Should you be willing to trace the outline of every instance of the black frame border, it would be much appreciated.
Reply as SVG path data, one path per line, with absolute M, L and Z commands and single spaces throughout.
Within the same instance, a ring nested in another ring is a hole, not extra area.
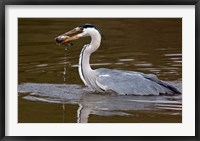
M 200 0 L 122 0 L 83 0 L 27 0 L 0 0 L 0 12 L 1 10 L 0 22 L 1 26 L 0 27 L 0 66 L 0 105 L 0 139 L 3 141 L 19 141 L 34 140 L 49 141 L 66 140 L 73 141 L 80 140 L 91 141 L 95 140 L 98 141 L 102 140 L 106 141 L 115 140 L 127 140 L 144 141 L 148 140 L 157 141 L 163 140 L 164 141 L 200 141 L 200 109 L 199 84 L 199 72 L 200 68 L 199 62 L 200 33 Z M 44 136 L 5 136 L 5 89 L 6 85 L 5 74 L 5 35 L 5 9 L 6 5 L 195 5 L 195 136 L 143 136 L 145 137 L 139 136 L 83 136 Z

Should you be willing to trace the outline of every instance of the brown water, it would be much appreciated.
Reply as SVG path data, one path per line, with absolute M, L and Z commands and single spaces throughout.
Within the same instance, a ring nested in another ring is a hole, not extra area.
M 90 23 L 98 27 L 104 35 L 105 39 L 103 39 L 99 50 L 92 55 L 91 60 L 91 65 L 93 69 L 98 68 L 105 68 L 136 71 L 155 74 L 161 79 L 176 85 L 181 91 L 182 79 L 182 19 L 92 19 L 88 18 L 82 19 L 72 19 L 64 18 L 52 19 L 38 18 L 34 19 L 30 18 L 19 18 L 18 23 L 19 38 L 18 52 L 18 123 L 55 123 L 68 122 L 72 123 L 77 122 L 110 123 L 122 123 L 126 122 L 133 123 L 143 123 L 154 122 L 158 123 L 173 122 L 182 122 L 182 96 L 121 96 L 109 94 L 99 94 L 90 89 L 85 87 L 78 74 L 78 62 L 79 54 L 84 44 L 89 43 L 90 38 L 83 38 L 74 42 L 74 46 L 65 48 L 66 47 L 56 45 L 54 38 L 59 35 L 78 26 L 86 23 Z

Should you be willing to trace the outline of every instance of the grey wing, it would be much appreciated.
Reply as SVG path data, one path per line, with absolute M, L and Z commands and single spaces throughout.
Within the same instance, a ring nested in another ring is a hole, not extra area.
M 101 89 L 106 90 L 110 90 L 114 91 L 119 94 L 126 95 L 126 94 L 145 95 L 150 95 L 169 94 L 173 94 L 179 91 L 173 91 L 177 89 L 167 83 L 164 82 L 158 79 L 155 75 L 149 74 L 145 74 L 137 72 L 127 71 L 114 70 L 106 69 L 97 69 L 97 70 L 99 74 L 97 78 L 96 79 L 96 83 Z

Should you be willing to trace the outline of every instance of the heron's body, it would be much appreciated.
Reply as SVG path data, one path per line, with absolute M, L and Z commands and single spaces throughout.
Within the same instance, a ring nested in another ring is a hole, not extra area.
M 97 28 L 91 25 L 83 26 L 81 26 L 83 32 L 75 36 L 72 40 L 85 36 L 90 36 L 91 40 L 90 44 L 84 45 L 79 58 L 79 74 L 82 80 L 86 86 L 90 87 L 99 92 L 112 91 L 119 94 L 124 95 L 128 95 L 132 94 L 137 95 L 151 95 L 168 94 L 166 95 L 180 94 L 181 92 L 176 88 L 170 84 L 164 81 L 158 79 L 156 75 L 152 74 L 145 74 L 140 72 L 128 71 L 118 70 L 106 69 L 102 68 L 94 70 L 90 67 L 90 55 L 98 49 L 100 45 L 101 41 L 101 35 Z

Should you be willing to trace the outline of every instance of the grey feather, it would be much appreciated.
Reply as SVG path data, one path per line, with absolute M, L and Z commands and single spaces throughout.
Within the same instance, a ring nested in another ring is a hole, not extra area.
M 166 94 L 170 95 L 175 94 L 180 94 L 181 92 L 176 88 L 168 83 L 164 81 L 159 80 L 156 75 L 150 74 L 146 74 L 138 72 L 129 71 L 115 70 L 100 68 L 102 69 L 98 69 L 95 71 L 99 74 L 98 75 L 96 79 L 96 84 L 100 87 L 106 91 L 106 90 L 110 90 L 114 91 L 119 94 L 124 95 L 128 95 L 132 94 L 139 95 L 155 95 Z

